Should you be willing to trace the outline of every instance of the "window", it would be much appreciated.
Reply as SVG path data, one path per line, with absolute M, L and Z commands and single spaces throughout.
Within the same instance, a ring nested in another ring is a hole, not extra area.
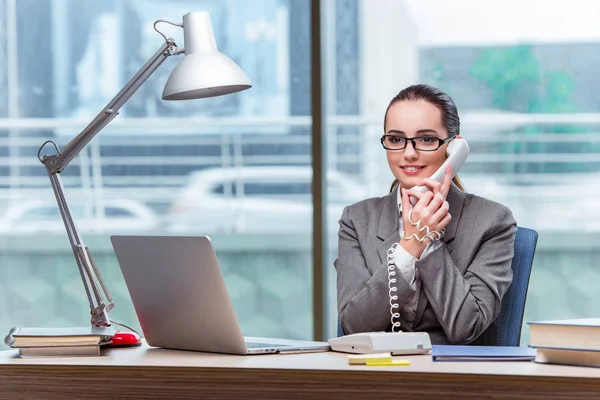
M 383 132 L 383 116 L 389 101 L 403 88 L 414 83 L 429 83 L 442 89 L 452 96 L 458 106 L 463 136 L 470 142 L 471 154 L 459 175 L 468 191 L 510 206 L 520 226 L 536 229 L 540 234 L 525 311 L 525 321 L 595 316 L 600 295 L 596 289 L 599 276 L 597 262 L 598 247 L 593 237 L 599 226 L 600 208 L 593 204 L 600 170 L 599 152 L 600 104 L 593 94 L 600 81 L 589 65 L 597 65 L 600 43 L 600 28 L 590 20 L 600 4 L 586 1 L 586 7 L 573 7 L 567 0 L 544 3 L 544 13 L 537 2 L 511 1 L 493 5 L 473 0 L 385 1 L 385 6 L 350 0 L 324 2 L 324 40 L 326 71 L 325 99 L 328 116 L 329 170 L 352 173 L 368 191 L 365 197 L 386 195 L 393 178 L 378 139 Z M 329 235 L 330 261 L 326 269 L 328 281 L 328 335 L 335 335 L 337 313 L 334 261 L 336 254 L 337 236 Z M 523 342 L 527 343 L 527 331 L 525 326 Z
M 394 1 L 322 0 L 324 93 L 327 172 L 326 233 L 327 337 L 335 335 L 337 315 L 334 261 L 337 250 L 337 222 L 345 206 L 368 197 L 386 195 L 393 180 L 379 142 L 386 105 L 400 89 L 416 82 L 428 82 L 448 92 L 458 104 L 464 134 L 471 146 L 471 155 L 459 174 L 467 190 L 510 206 L 520 226 L 537 229 L 540 234 L 524 320 L 593 316 L 598 302 L 595 235 L 600 219 L 595 193 L 600 169 L 598 79 L 592 67 L 599 62 L 600 29 L 593 19 L 600 6 L 591 0 L 583 7 L 574 7 L 566 0 L 549 1 L 540 15 L 538 2 L 509 1 L 493 7 L 476 0 L 398 0 Z M 245 335 L 308 338 L 312 337 L 311 155 L 310 2 L 298 0 L 204 0 L 201 8 L 210 12 L 219 48 L 244 68 L 254 87 L 238 94 L 188 102 L 162 102 L 162 85 L 178 59 L 169 58 L 122 109 L 117 123 L 109 124 L 61 174 L 70 206 L 76 212 L 78 205 L 131 200 L 130 208 L 106 206 L 105 214 L 114 224 L 77 221 L 115 298 L 114 319 L 139 327 L 108 238 L 115 231 L 135 229 L 138 233 L 211 235 Z M 150 27 L 157 17 L 179 22 L 183 14 L 196 8 L 198 2 L 147 0 L 46 0 L 34 2 L 0 0 L 0 211 L 34 200 L 55 201 L 46 172 L 35 156 L 40 144 L 51 138 L 60 148 L 76 136 L 160 46 L 162 38 Z M 0 300 L 10 305 L 0 321 L 0 333 L 15 325 L 78 325 L 88 323 L 88 306 L 71 249 L 65 244 L 66 234 L 56 223 L 39 224 L 30 221 L 20 234 L 0 228 Z M 39 268 L 39 253 L 16 251 L 43 240 L 46 251 L 44 268 Z M 167 31 L 183 46 L 180 30 L 173 27 Z M 121 223 L 120 213 L 137 216 Z M 82 215 L 95 216 L 92 205 Z
M 219 49 L 239 64 L 253 82 L 253 89 L 232 95 L 184 102 L 164 101 L 160 98 L 166 78 L 180 58 L 169 57 L 121 110 L 119 117 L 100 132 L 61 175 L 67 199 L 86 243 L 90 247 L 116 303 L 110 317 L 139 329 L 139 325 L 108 238 L 111 234 L 134 231 L 140 234 L 177 234 L 176 225 L 184 221 L 187 235 L 211 235 L 243 331 L 245 335 L 308 339 L 312 338 L 310 218 L 301 218 L 302 233 L 279 234 L 280 240 L 255 240 L 256 236 L 238 232 L 251 210 L 230 207 L 221 196 L 269 196 L 301 194 L 308 210 L 312 203 L 307 183 L 247 182 L 216 179 L 214 187 L 203 186 L 192 194 L 192 203 L 175 204 L 195 173 L 257 167 L 273 172 L 283 167 L 310 168 L 309 65 L 309 2 L 288 0 L 205 0 L 199 9 L 209 11 Z M 73 255 L 69 248 L 45 169 L 34 156 L 44 140 L 53 139 L 61 148 L 76 136 L 158 49 L 164 40 L 151 27 L 157 18 L 180 22 L 185 13 L 198 10 L 198 1 L 118 0 L 47 0 L 30 2 L 0 0 L 0 210 L 31 200 L 49 200 L 49 213 L 57 216 L 57 224 L 31 224 L 19 236 L 10 231 L 0 234 L 0 303 L 10 304 L 0 319 L 0 332 L 7 332 L 13 326 L 76 326 L 89 324 L 89 308 Z M 76 204 L 105 204 L 103 223 L 78 215 Z M 182 30 L 166 25 L 160 28 L 184 47 Z M 43 269 L 34 247 L 44 241 Z M 46 214 L 46 208 L 27 214 L 29 218 Z M 32 118 L 46 118 L 32 126 L 28 121 Z M 203 116 L 216 123 L 197 123 Z

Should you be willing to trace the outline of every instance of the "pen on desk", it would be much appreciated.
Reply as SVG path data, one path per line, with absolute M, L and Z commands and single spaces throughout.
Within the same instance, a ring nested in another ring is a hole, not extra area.
M 382 361 L 369 360 L 363 365 L 370 366 L 410 366 L 410 361 L 406 360 L 394 360 L 388 361 L 390 360 Z
M 348 361 L 350 365 L 382 366 L 409 366 L 410 362 L 407 360 L 394 360 L 390 352 L 385 353 L 368 354 L 356 355 L 348 355 Z
M 391 362 L 392 356 L 390 352 L 385 353 L 376 353 L 368 354 L 348 355 L 348 361 L 350 365 L 366 365 L 367 361 L 376 362 L 384 362 L 386 361 Z

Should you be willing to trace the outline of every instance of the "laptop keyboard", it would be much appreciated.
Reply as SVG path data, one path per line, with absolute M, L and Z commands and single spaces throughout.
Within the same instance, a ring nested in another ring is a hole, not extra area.
M 250 349 L 255 348 L 265 348 L 282 347 L 291 346 L 288 344 L 280 344 L 282 343 L 276 344 L 265 343 L 253 342 L 246 342 L 246 346 Z

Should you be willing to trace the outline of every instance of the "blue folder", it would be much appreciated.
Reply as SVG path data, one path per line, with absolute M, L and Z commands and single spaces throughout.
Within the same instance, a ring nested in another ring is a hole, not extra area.
M 496 346 L 472 346 L 450 345 L 432 345 L 432 357 L 433 361 L 534 361 L 536 354 L 536 349 L 528 347 Z

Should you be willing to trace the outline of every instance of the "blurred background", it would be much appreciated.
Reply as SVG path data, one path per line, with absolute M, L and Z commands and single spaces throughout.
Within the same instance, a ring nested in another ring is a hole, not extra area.
M 86 243 L 90 247 L 116 302 L 111 318 L 140 328 L 109 240 L 111 234 L 209 235 L 213 240 L 244 335 L 309 339 L 313 334 L 313 289 L 311 164 L 310 4 L 309 0 L 104 0 L 0 0 L 0 335 L 14 326 L 68 326 L 89 324 L 89 306 L 45 169 L 35 156 L 42 142 L 50 139 L 63 146 L 76 136 L 163 43 L 151 25 L 158 18 L 179 22 L 188 11 L 210 11 L 219 49 L 237 62 L 250 77 L 254 88 L 234 95 L 186 102 L 161 101 L 162 86 L 179 57 L 170 57 L 121 110 L 121 115 L 102 131 L 62 173 L 67 199 Z M 326 168 L 321 172 L 327 187 L 325 229 L 327 261 L 325 265 L 327 337 L 334 337 L 337 317 L 334 261 L 337 249 L 337 222 L 344 206 L 368 197 L 386 195 L 392 180 L 380 141 L 384 111 L 391 98 L 406 85 L 420 82 L 432 84 L 450 93 L 459 108 L 463 134 L 473 151 L 459 174 L 467 190 L 510 206 L 520 226 L 537 229 L 540 234 L 524 321 L 594 316 L 600 300 L 600 246 L 594 236 L 600 229 L 600 100 L 599 96 L 600 27 L 594 19 L 600 12 L 600 3 L 593 0 L 506 0 L 500 3 L 468 0 L 321 0 L 324 86 Z M 165 25 L 165 31 L 183 48 L 181 29 Z

